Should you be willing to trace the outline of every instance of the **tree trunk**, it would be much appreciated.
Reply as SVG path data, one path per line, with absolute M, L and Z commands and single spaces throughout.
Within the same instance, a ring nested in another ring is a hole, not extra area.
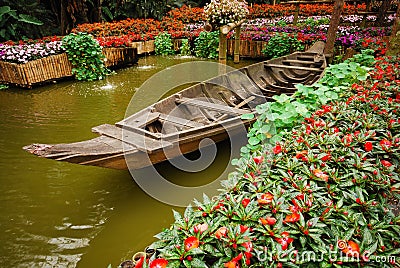
M 400 53 L 400 3 L 399 1 L 397 5 L 396 18 L 392 28 L 392 32 L 389 41 L 389 48 L 387 52 L 387 55 L 395 55 Z
M 324 52 L 328 57 L 328 58 L 332 58 L 333 57 L 334 47 L 336 36 L 336 32 L 337 32 L 340 21 L 341 14 L 343 10 L 344 2 L 344 0 L 336 0 L 334 6 L 333 14 L 332 14 L 328 31 L 327 36 L 327 40 Z
M 389 10 L 391 2 L 390 0 L 382 0 L 382 3 L 379 9 L 377 17 L 375 24 L 375 26 L 379 27 L 383 27 L 385 23 L 386 19 L 387 11 Z
M 67 31 L 68 26 L 67 9 L 65 1 L 59 1 L 61 2 L 60 11 L 60 27 L 61 35 L 66 35 L 68 31 L 68 29 Z

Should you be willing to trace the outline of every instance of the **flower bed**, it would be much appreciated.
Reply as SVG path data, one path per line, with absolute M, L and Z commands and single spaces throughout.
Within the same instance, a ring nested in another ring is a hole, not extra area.
M 302 125 L 284 133 L 280 142 L 271 149 L 258 150 L 255 156 L 242 160 L 237 172 L 230 175 L 228 180 L 223 182 L 224 193 L 212 199 L 205 196 L 203 202 L 195 201 L 196 209 L 188 207 L 183 216 L 174 211 L 175 221 L 171 227 L 156 236 L 158 240 L 151 246 L 157 250 L 150 260 L 141 260 L 135 267 L 265 267 L 356 267 L 360 266 L 377 267 L 394 267 L 400 252 L 400 218 L 393 215 L 387 198 L 391 196 L 399 197 L 400 127 L 400 74 L 398 68 L 399 57 L 379 59 L 369 79 L 342 90 L 344 100 L 323 106 L 304 121 Z M 329 77 L 325 79 L 329 83 L 338 77 Z
M 54 55 L 30 61 L 26 63 L 20 64 L 2 61 L 0 61 L 0 82 L 13 84 L 24 87 L 30 87 L 35 84 L 60 78 L 72 76 L 72 68 L 71 64 L 68 59 L 66 53 L 61 53 L 63 54 Z

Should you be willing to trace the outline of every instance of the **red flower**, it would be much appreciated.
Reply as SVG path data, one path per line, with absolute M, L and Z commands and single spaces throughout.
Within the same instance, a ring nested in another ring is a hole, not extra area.
M 225 237 L 227 232 L 227 228 L 225 227 L 221 227 L 216 231 L 215 235 L 217 239 L 220 239 L 221 237 Z
M 284 220 L 283 222 L 286 223 L 294 223 L 300 220 L 300 214 L 296 213 L 292 213 L 294 214 L 287 215 Z
M 241 203 L 242 203 L 243 207 L 246 208 L 250 202 L 251 200 L 248 198 L 244 198 Z
M 369 141 L 365 143 L 364 146 L 365 151 L 369 152 L 370 151 L 374 148 L 373 147 L 372 142 L 369 142 Z
M 381 160 L 381 164 L 386 167 L 391 167 L 392 165 L 389 161 L 383 160 Z
M 279 144 L 277 145 L 273 148 L 273 153 L 276 154 L 280 154 L 278 153 L 282 152 L 282 148 Z
M 264 157 L 262 156 L 256 156 L 258 157 L 253 157 L 254 162 L 258 165 L 259 164 L 260 164 L 264 161 Z
M 239 268 L 240 266 L 238 262 L 242 259 L 243 255 L 241 252 L 237 257 L 233 258 L 232 260 L 227 263 L 224 264 L 224 267 L 229 268 Z
M 346 145 L 344 146 L 349 146 L 350 144 L 353 140 L 353 138 L 351 134 L 349 134 L 345 135 L 342 139 L 342 142 Z
M 262 195 L 258 200 L 258 204 L 261 205 L 265 205 L 271 203 L 274 197 L 271 193 L 266 193 Z
M 199 244 L 199 242 L 198 238 L 197 238 L 193 236 L 186 238 L 184 242 L 184 245 L 185 251 L 188 251 L 194 248 L 198 248 Z
M 289 233 L 288 232 L 284 232 L 280 235 L 283 237 L 279 238 L 275 238 L 276 241 L 280 244 L 281 244 L 282 248 L 282 250 L 286 250 L 288 248 L 289 244 L 293 242 L 294 240 L 294 239 L 289 237 Z
M 382 139 L 380 142 L 380 144 L 383 150 L 388 150 L 392 145 L 392 144 L 389 140 L 385 139 Z
M 243 233 L 249 228 L 248 226 L 240 225 L 240 232 Z
M 134 267 L 135 268 L 142 268 L 143 266 L 144 260 L 144 256 L 140 257 L 139 261 L 137 261 Z
M 321 156 L 321 161 L 325 162 L 330 160 L 331 159 L 331 155 L 329 154 L 324 155 L 322 158 Z
M 246 250 L 246 252 L 250 252 L 254 249 L 253 248 L 252 242 L 248 241 L 246 242 L 245 242 L 241 244 Z
M 264 225 L 269 225 L 271 226 L 275 224 L 277 220 L 275 219 L 277 218 L 271 217 L 267 217 L 265 218 L 260 218 L 261 223 Z
M 152 268 L 166 268 L 168 263 L 169 262 L 165 259 L 163 258 L 160 258 L 156 259 L 151 262 L 149 267 Z
M 320 170 L 318 169 L 314 169 L 313 172 L 314 175 L 319 178 L 327 182 L 329 177 L 329 176 Z

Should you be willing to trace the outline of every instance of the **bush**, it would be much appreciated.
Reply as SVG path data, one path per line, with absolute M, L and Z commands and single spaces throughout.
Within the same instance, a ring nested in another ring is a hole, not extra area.
M 186 56 L 187 56 L 191 55 L 191 51 L 190 46 L 188 39 L 183 39 L 182 42 L 180 49 L 180 54 Z
M 342 101 L 323 106 L 306 119 L 303 124 L 285 132 L 281 141 L 270 150 L 259 150 L 257 154 L 239 161 L 238 172 L 230 174 L 229 179 L 223 182 L 224 192 L 212 200 L 205 195 L 203 202 L 195 201 L 196 209 L 188 207 L 183 216 L 174 211 L 175 221 L 172 226 L 156 236 L 159 240 L 151 245 L 158 250 L 150 261 L 150 268 L 158 263 L 172 267 L 356 267 L 392 267 L 396 265 L 393 257 L 400 257 L 400 217 L 394 217 L 387 199 L 391 197 L 399 198 L 400 179 L 399 175 L 400 149 L 400 93 L 398 83 L 399 71 L 393 67 L 400 57 L 382 59 L 377 65 L 371 79 L 348 88 Z M 388 262 L 378 262 L 384 257 Z
M 195 54 L 197 57 L 213 59 L 217 59 L 218 57 L 219 36 L 219 32 L 217 31 L 213 31 L 215 32 L 201 32 L 198 38 L 196 38 L 195 43 Z
M 168 33 L 165 32 L 161 33 L 155 37 L 155 43 L 154 41 L 155 47 L 155 51 L 156 55 L 170 55 L 175 54 L 175 51 L 173 49 L 173 45 L 171 37 L 172 36 Z
M 301 42 L 297 39 L 296 35 L 291 35 L 287 33 L 277 33 L 268 41 L 267 45 L 262 51 L 267 57 L 271 58 L 275 58 L 283 56 L 291 53 L 295 51 L 300 51 L 304 50 L 304 47 Z
M 91 81 L 96 80 L 103 79 L 105 75 L 109 74 L 109 70 L 105 67 L 103 62 L 104 56 L 102 53 L 102 50 L 99 44 L 90 34 L 84 33 L 78 32 L 80 33 L 72 33 L 66 36 L 62 39 L 63 47 L 66 51 L 69 59 L 73 67 L 72 72 L 78 80 L 84 80 Z

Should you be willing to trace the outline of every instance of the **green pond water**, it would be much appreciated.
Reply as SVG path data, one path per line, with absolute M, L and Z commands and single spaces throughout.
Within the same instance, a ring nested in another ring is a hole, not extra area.
M 172 208 L 182 212 L 182 208 L 167 205 L 148 196 L 135 182 L 128 171 L 124 171 L 63 163 L 33 156 L 22 150 L 22 146 L 33 143 L 56 143 L 73 142 L 96 137 L 90 130 L 94 126 L 106 123 L 112 124 L 124 118 L 127 105 L 138 88 L 152 75 L 172 65 L 195 60 L 190 58 L 148 56 L 139 60 L 138 64 L 122 70 L 102 81 L 90 82 L 65 81 L 32 89 L 23 89 L 11 88 L 0 92 L 0 267 L 107 267 L 109 263 L 115 268 L 122 260 L 131 258 L 134 253 L 141 250 L 153 241 L 153 236 L 169 225 L 173 221 Z M 188 186 L 206 184 L 222 174 L 229 162 L 229 143 L 220 143 L 218 147 L 218 153 L 215 161 L 209 168 L 201 172 L 193 173 L 183 172 L 166 163 L 157 165 L 157 170 L 171 181 L 177 184 Z M 237 68 L 253 62 L 243 61 L 238 65 L 228 64 Z

